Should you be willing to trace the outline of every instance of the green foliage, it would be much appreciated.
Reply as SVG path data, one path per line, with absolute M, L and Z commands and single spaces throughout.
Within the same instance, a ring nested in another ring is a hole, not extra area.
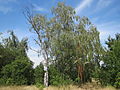
M 120 72 L 118 72 L 118 73 L 115 80 L 116 80 L 114 84 L 114 85 L 116 88 L 120 88 Z
M 15 60 L 16 56 L 15 52 L 9 49 L 10 48 L 4 48 L 1 44 L 0 47 L 0 70 L 1 72 L 1 68 L 7 64 L 8 64 Z
M 10 30 L 10 34 L 8 38 L 3 38 L 1 43 L 0 44 L 0 69 L 7 64 L 9 64 L 13 61 L 20 57 L 20 58 L 23 57 L 27 57 L 26 50 L 28 49 L 27 46 L 27 37 L 25 40 L 25 38 L 20 41 L 19 41 L 17 37 L 12 30 L 11 32 Z
M 52 24 L 51 29 L 52 34 L 51 43 L 51 56 L 53 56 L 56 64 L 56 68 L 59 69 L 60 73 L 64 73 L 63 74 L 68 76 L 73 80 L 74 80 L 78 77 L 77 75 L 78 71 L 76 67 L 80 65 L 81 64 L 84 66 L 84 65 L 86 62 L 91 63 L 89 62 L 95 63 L 99 63 L 99 60 L 102 53 L 102 49 L 103 49 L 100 43 L 99 34 L 99 33 L 94 25 L 92 24 L 91 23 L 87 17 L 80 17 L 75 15 L 75 12 L 73 8 L 65 5 L 64 3 L 58 3 L 57 7 L 53 8 L 53 11 L 54 17 L 50 19 Z M 86 81 L 91 78 L 91 75 L 87 75 L 89 74 L 86 72 L 92 72 L 89 70 L 92 70 L 94 66 L 94 65 L 98 65 L 97 64 L 93 64 L 93 67 L 88 67 L 92 69 L 87 69 L 85 66 L 86 70 L 84 72 L 86 75 Z M 96 59 L 95 61 L 95 57 L 97 57 Z M 90 74 L 92 73 L 88 73 Z
M 49 84 L 52 85 L 57 86 L 68 85 L 72 83 L 72 81 L 69 77 L 64 75 L 65 74 L 60 73 L 58 69 L 57 71 L 57 67 L 56 69 L 54 65 L 50 65 L 49 68 Z
M 62 83 L 66 78 L 71 79 L 69 80 L 74 80 L 78 77 L 77 74 L 79 71 L 77 70 L 77 66 L 79 66 L 82 62 L 83 66 L 87 62 L 97 63 L 98 65 L 100 57 L 102 53 L 102 47 L 100 43 L 99 34 L 99 33 L 96 28 L 89 20 L 87 17 L 80 17 L 75 15 L 75 11 L 72 7 L 68 6 L 61 2 L 59 2 L 57 6 L 52 9 L 52 11 L 53 17 L 49 18 L 48 18 L 41 14 L 36 14 L 32 16 L 30 12 L 28 10 L 27 13 L 27 19 L 28 21 L 31 25 L 31 31 L 32 31 L 37 34 L 37 38 L 34 39 L 36 43 L 40 47 L 38 51 L 39 54 L 40 51 L 43 56 L 45 61 L 45 67 L 47 68 L 49 65 L 49 60 L 54 60 L 55 66 L 57 71 L 63 75 L 58 75 L 58 74 L 54 77 L 50 77 L 54 80 L 55 79 L 60 82 L 61 79 Z M 86 74 L 86 81 L 91 78 L 91 73 L 90 73 L 92 69 L 92 68 L 87 71 L 88 70 L 84 70 L 85 73 L 89 72 L 89 74 Z M 48 72 L 47 69 L 46 70 L 44 73 Z M 48 81 L 46 77 L 46 80 L 44 77 L 44 80 Z M 97 58 L 95 61 L 94 58 L 97 57 Z M 53 81 L 49 82 L 51 83 L 52 82 L 53 84 Z
M 32 84 L 34 79 L 33 76 L 33 72 L 34 74 L 33 69 L 32 64 L 33 66 L 32 62 L 25 58 L 23 59 L 24 58 L 17 60 L 14 61 L 10 64 L 8 64 L 2 68 L 1 75 L 2 73 L 2 77 L 5 81 L 5 84 L 10 85 L 21 85 L 28 84 Z
M 109 84 L 113 86 L 115 85 L 113 84 L 118 85 L 120 85 L 116 83 L 119 82 L 119 79 L 118 80 L 117 82 L 116 79 L 116 78 L 120 78 L 119 77 L 120 67 L 120 34 L 116 34 L 116 38 L 110 38 L 109 37 L 108 42 L 106 42 L 108 46 L 108 49 L 106 53 L 103 57 L 104 65 L 101 65 L 103 66 L 99 69 L 102 70 L 100 72 L 100 76 L 99 74 L 100 78 L 100 82 L 104 85 L 109 85 Z
M 104 50 L 100 42 L 99 36 L 99 32 L 98 32 L 96 27 L 91 23 L 87 17 L 80 17 L 75 15 L 75 11 L 72 7 L 68 6 L 67 6 L 63 3 L 58 3 L 57 7 L 53 8 L 52 11 L 53 17 L 49 18 L 47 18 L 43 15 L 38 14 L 33 16 L 29 16 L 30 14 L 31 13 L 27 13 L 28 17 L 27 19 L 31 25 L 31 31 L 32 31 L 37 34 L 37 38 L 34 39 L 36 43 L 39 47 L 38 54 L 42 54 L 44 58 L 45 62 L 44 66 L 41 64 L 34 69 L 33 68 L 33 63 L 28 59 L 26 51 L 28 50 L 28 46 L 27 43 L 28 39 L 26 38 L 25 38 L 20 41 L 14 33 L 13 31 L 9 31 L 10 35 L 8 38 L 4 38 L 0 44 L 0 85 L 27 85 L 34 84 L 41 89 L 43 89 L 43 82 L 46 87 L 49 81 L 49 85 L 53 85 L 57 86 L 66 85 L 73 83 L 73 81 L 76 83 L 92 81 L 91 80 L 92 77 L 99 79 L 102 85 L 113 85 L 117 88 L 120 88 L 120 34 L 116 34 L 116 38 L 111 38 L 109 37 L 107 42 L 105 43 L 108 45 L 108 49 Z M 44 78 L 44 73 L 48 74 L 50 79 Z M 101 60 L 105 63 L 101 66 L 99 65 L 100 61 Z M 43 70 L 44 67 L 48 68 L 49 69 Z M 78 70 L 78 66 L 80 66 L 79 68 Z M 46 80 L 45 84 L 44 80 Z M 82 77 L 80 76 L 85 75 Z
M 57 6 L 52 9 L 52 11 L 53 17 L 49 18 L 48 18 L 41 14 L 36 14 L 32 16 L 30 12 L 28 14 L 27 12 L 27 17 L 28 21 L 31 25 L 31 31 L 35 32 L 37 36 L 38 37 L 34 39 L 36 43 L 37 44 L 38 44 L 40 48 L 39 48 L 38 52 L 40 51 L 43 56 L 45 61 L 46 61 L 46 69 L 49 65 L 49 60 L 53 60 L 55 61 L 55 65 L 57 69 L 62 74 L 62 79 L 64 75 L 65 76 L 70 77 L 68 78 L 74 80 L 78 77 L 77 74 L 79 72 L 76 67 L 80 65 L 82 63 L 83 65 L 83 67 L 86 62 L 91 62 L 91 60 L 94 64 L 94 58 L 97 57 L 96 62 L 99 63 L 99 60 L 101 55 L 102 47 L 100 43 L 99 34 L 99 33 L 96 28 L 89 20 L 87 17 L 80 17 L 75 15 L 75 11 L 72 7 L 68 6 L 61 2 L 59 2 Z M 87 77 L 84 78 L 88 79 L 91 78 L 90 75 L 86 74 Z M 59 75 L 53 78 L 60 77 L 61 80 L 61 78 Z M 92 68 L 90 66 L 89 73 Z M 85 73 L 87 73 L 87 70 L 85 70 Z M 46 70 L 45 74 L 47 72 Z M 48 78 L 44 79 L 45 80 Z
M 43 85 L 44 83 L 44 68 L 42 63 L 39 63 L 41 64 L 37 66 L 34 70 L 35 82 L 37 84 Z
M 13 31 L 9 31 L 10 34 L 8 38 L 4 38 L 2 41 L 4 42 L 2 42 L 4 47 L 10 49 L 12 51 L 13 51 L 19 56 L 23 57 L 23 56 L 27 57 L 26 51 L 28 50 L 27 41 L 29 40 L 27 38 L 23 38 L 20 42 L 17 37 L 14 33 Z
M 81 82 L 81 80 L 78 76 L 74 81 L 75 84 L 80 84 Z
M 43 89 L 45 86 L 42 84 L 38 83 L 36 83 L 36 87 L 40 89 L 40 90 L 44 90 Z
M 6 85 L 6 83 L 4 79 L 2 78 L 0 78 L 0 86 L 2 86 Z
M 34 75 L 33 64 L 28 58 L 26 52 L 28 48 L 27 47 L 27 39 L 22 39 L 20 42 L 17 37 L 14 33 L 13 31 L 9 31 L 10 35 L 8 38 L 3 38 L 1 43 L 0 44 L 0 85 L 22 85 L 26 84 L 29 85 L 34 83 Z

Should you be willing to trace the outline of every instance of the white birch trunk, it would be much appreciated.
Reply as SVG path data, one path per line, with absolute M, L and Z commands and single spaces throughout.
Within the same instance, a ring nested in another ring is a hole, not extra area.
M 44 72 L 45 70 L 44 77 L 44 86 L 47 87 L 48 87 L 48 65 L 47 60 L 45 60 L 44 67 Z

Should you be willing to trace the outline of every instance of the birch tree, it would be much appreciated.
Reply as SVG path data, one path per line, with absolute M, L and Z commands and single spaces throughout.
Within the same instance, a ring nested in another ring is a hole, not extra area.
M 33 16 L 33 15 L 29 13 L 31 12 L 27 12 L 27 18 L 30 24 L 31 24 L 31 28 L 30 31 L 34 32 L 37 36 L 37 38 L 34 38 L 34 40 L 39 47 L 38 51 L 37 49 L 38 54 L 42 55 L 42 56 L 44 59 L 44 72 L 45 70 L 44 77 L 44 84 L 47 88 L 48 84 L 48 66 L 49 60 L 48 62 L 49 58 L 50 54 L 49 55 L 50 51 L 50 40 L 51 36 L 50 31 L 49 22 L 45 16 L 43 15 L 38 14 Z

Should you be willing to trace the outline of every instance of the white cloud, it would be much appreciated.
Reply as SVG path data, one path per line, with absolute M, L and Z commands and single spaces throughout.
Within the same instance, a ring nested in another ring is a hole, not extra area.
M 112 2 L 112 0 L 99 0 L 96 6 L 95 12 L 100 10 L 104 8 L 109 6 Z
M 105 17 L 112 17 L 110 16 L 114 17 L 120 17 L 119 13 L 120 11 L 120 10 L 119 6 L 115 6 L 115 7 L 110 9 L 104 16 Z M 113 15 L 114 13 L 114 16 Z
M 110 0 L 99 0 L 98 4 L 96 5 L 103 7 L 101 6 L 106 7 L 110 5 L 112 1 Z
M 1 4 L 5 3 L 3 4 L 11 2 L 16 2 L 18 0 L 0 0 L 0 4 L 3 3 Z
M 0 12 L 1 12 L 5 14 L 12 11 L 12 8 L 10 7 L 0 6 Z
M 12 3 L 16 3 L 18 1 L 16 0 L 0 0 L 0 5 Z
M 42 56 L 39 56 L 38 58 L 38 53 L 30 49 L 29 50 L 27 53 L 27 54 L 30 59 L 30 60 L 34 62 L 34 67 L 35 67 L 41 63 L 39 62 L 42 62 L 44 60 Z M 37 50 L 37 49 L 38 48 L 34 49 Z
M 87 7 L 91 4 L 93 0 L 84 0 L 75 8 L 76 14 L 80 13 L 83 9 Z
M 95 17 L 91 18 L 92 23 L 96 23 L 99 19 L 99 17 Z
M 33 4 L 34 10 L 37 11 L 47 12 L 47 10 L 46 9 L 41 7 L 36 4 Z
M 11 3 L 14 3 L 18 0 L 0 0 L 0 12 L 5 13 L 3 14 L 7 14 L 9 12 L 13 11 L 12 7 L 8 6 L 10 2 Z
M 111 37 L 114 37 L 116 33 L 120 33 L 120 26 L 119 22 L 111 21 L 112 22 L 108 22 L 100 24 L 96 24 L 97 27 L 99 32 L 100 32 L 100 39 L 102 43 L 106 43 L 105 42 L 110 34 Z

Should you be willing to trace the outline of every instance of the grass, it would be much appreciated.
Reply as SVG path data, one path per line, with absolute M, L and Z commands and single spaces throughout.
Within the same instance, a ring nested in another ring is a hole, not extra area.
M 40 90 L 36 87 L 34 86 L 2 86 L 1 85 L 0 90 Z
M 80 87 L 73 85 L 75 86 L 71 85 L 67 86 L 57 87 L 51 86 L 47 88 L 42 89 L 44 90 L 116 90 L 116 89 L 110 86 L 108 87 L 106 87 L 94 86 L 90 84 L 91 85 L 87 84 L 85 85 L 84 85 Z
M 110 86 L 104 87 L 99 86 L 101 85 L 96 85 L 92 83 L 93 84 L 90 83 L 88 83 L 79 87 L 74 85 L 64 86 L 59 87 L 51 86 L 48 87 L 43 89 L 44 90 L 116 90 L 116 89 Z M 0 90 L 42 90 L 40 89 L 39 89 L 35 86 L 9 86 L 3 87 L 5 86 L 1 87 L 0 86 Z

